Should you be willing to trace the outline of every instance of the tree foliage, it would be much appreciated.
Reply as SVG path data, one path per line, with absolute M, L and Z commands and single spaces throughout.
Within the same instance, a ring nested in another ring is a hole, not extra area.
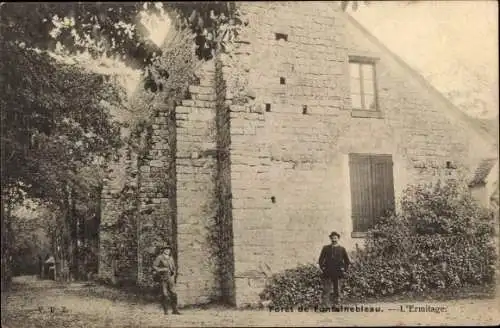
M 193 33 L 194 40 L 199 49 L 198 53 L 201 59 L 211 57 L 211 50 L 221 45 L 231 37 L 236 25 L 240 24 L 234 4 L 230 2 L 212 1 L 214 2 L 108 2 L 26 3 L 4 3 L 1 10 L 5 37 L 12 40 L 22 40 L 29 47 L 54 50 L 58 41 L 71 52 L 90 50 L 96 57 L 105 54 L 116 57 L 135 67 L 145 67 L 157 56 L 161 54 L 162 49 L 149 39 L 147 29 L 141 17 L 146 14 L 158 16 L 168 14 L 175 23 L 175 28 L 190 28 Z
M 23 48 L 14 43 L 0 39 L 3 51 L 9 56 L 3 56 L 0 66 L 2 80 L 0 97 L 2 133 L 2 164 L 1 168 L 3 188 L 19 188 L 32 197 L 56 201 L 61 198 L 62 187 L 57 182 L 75 180 L 74 172 L 77 168 L 91 163 L 97 155 L 107 155 L 118 144 L 117 131 L 111 120 L 109 106 L 118 105 L 121 98 L 118 90 L 101 76 L 73 67 L 60 64 L 45 54 Z
M 35 199 L 58 206 L 63 214 L 63 222 L 74 224 L 67 199 L 70 193 L 84 195 L 89 191 L 79 192 L 91 188 L 92 180 L 87 180 L 81 174 L 82 169 L 91 165 L 98 165 L 99 160 L 110 156 L 120 143 L 117 125 L 111 119 L 110 109 L 114 106 L 120 106 L 123 96 L 121 90 L 111 81 L 104 76 L 87 71 L 80 67 L 63 64 L 54 58 L 43 48 L 32 48 L 40 42 L 39 35 L 29 25 L 30 10 L 15 11 L 28 4 L 3 4 L 0 8 L 2 19 L 0 25 L 0 45 L 1 51 L 0 70 L 1 144 L 2 227 L 9 225 L 12 220 L 3 209 L 12 207 L 27 198 Z M 6 246 L 13 248 L 13 244 L 9 242 Z M 8 253 L 2 249 L 2 256 Z M 36 20 L 30 23 L 37 25 Z M 69 242 L 67 237 L 65 247 Z

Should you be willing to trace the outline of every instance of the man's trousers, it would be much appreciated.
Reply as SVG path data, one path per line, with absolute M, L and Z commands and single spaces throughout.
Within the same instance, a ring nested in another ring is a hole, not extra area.
M 340 299 L 341 285 L 341 278 L 337 276 L 330 276 L 328 277 L 322 277 L 322 284 L 323 290 L 322 299 L 323 305 L 328 307 L 334 304 L 338 304 Z
M 164 296 L 167 301 L 172 302 L 177 299 L 176 298 L 177 294 L 176 291 L 174 278 L 175 277 L 171 276 L 169 277 L 165 277 L 160 281 L 162 292 L 162 296 Z

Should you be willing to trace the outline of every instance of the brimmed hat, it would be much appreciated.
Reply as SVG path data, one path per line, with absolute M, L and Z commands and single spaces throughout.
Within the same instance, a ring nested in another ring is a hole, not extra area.
M 170 244 L 168 243 L 166 243 L 159 246 L 160 251 L 165 251 L 163 250 L 168 249 L 172 250 L 172 248 Z
M 340 234 L 335 231 L 332 231 L 329 235 L 329 237 L 333 237 L 331 236 L 335 235 L 339 238 L 340 238 Z

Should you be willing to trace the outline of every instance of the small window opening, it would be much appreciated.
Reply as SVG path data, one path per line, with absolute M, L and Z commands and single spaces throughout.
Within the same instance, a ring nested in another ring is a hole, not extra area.
M 270 112 L 271 110 L 271 104 L 270 103 L 266 103 L 265 106 L 265 108 L 266 112 Z
M 276 203 L 276 199 L 275 196 L 271 196 L 271 199 L 272 203 Z
M 285 77 L 280 77 L 280 83 L 281 85 L 285 85 L 286 84 L 286 80 Z
M 281 40 L 288 41 L 288 35 L 283 33 L 275 33 L 275 39 L 278 40 L 283 39 Z
M 307 114 L 307 108 L 308 110 L 307 105 L 303 105 L 302 108 L 302 114 L 305 114 L 303 115 Z

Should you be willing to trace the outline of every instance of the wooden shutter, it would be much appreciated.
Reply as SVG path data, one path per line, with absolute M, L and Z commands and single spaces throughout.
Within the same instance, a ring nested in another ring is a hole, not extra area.
M 370 224 L 373 216 L 372 212 L 371 183 L 371 176 L 370 159 L 369 155 L 359 154 L 350 154 L 350 174 L 351 196 L 352 217 L 353 223 L 353 231 L 358 232 L 366 232 Z
M 394 194 L 393 171 L 393 164 L 391 155 L 373 155 L 370 157 L 371 167 L 371 180 L 373 214 L 372 225 L 376 219 L 377 219 L 386 214 L 386 211 L 394 210 Z
M 350 154 L 349 158 L 350 174 L 351 200 L 353 227 L 353 232 L 365 232 L 373 226 L 375 220 L 380 216 L 384 215 L 385 211 L 390 210 L 394 208 L 393 165 L 391 155 Z

